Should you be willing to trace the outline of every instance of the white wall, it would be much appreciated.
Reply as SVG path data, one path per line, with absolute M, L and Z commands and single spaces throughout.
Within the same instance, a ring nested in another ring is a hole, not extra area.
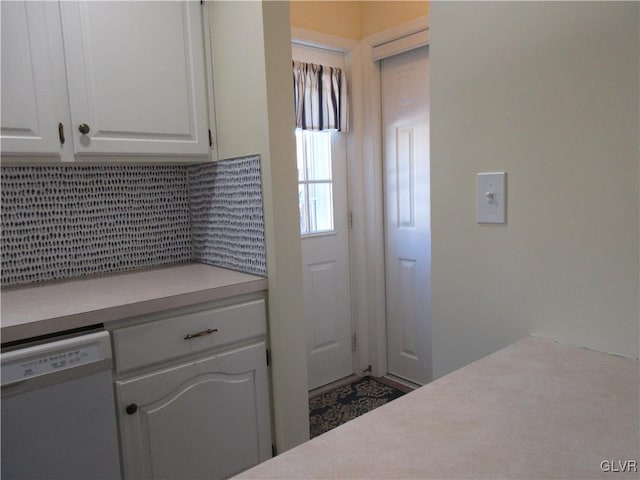
M 639 97 L 639 2 L 542 2 L 432 2 L 431 7 L 431 97 L 433 274 L 432 279 L 434 376 L 440 376 L 528 334 L 550 336 L 564 342 L 638 357 L 639 351 Z M 475 223 L 475 173 L 504 170 L 508 172 L 508 225 L 482 226 Z
M 279 454 L 309 438 L 306 352 L 306 329 L 303 310 L 301 253 L 297 204 L 297 174 L 294 131 L 293 86 L 291 74 L 291 52 L 288 1 L 215 1 L 209 3 L 212 38 L 216 119 L 219 159 L 259 153 L 261 155 L 267 264 L 269 287 L 269 337 L 272 355 L 271 378 L 275 439 Z
M 263 180 L 265 206 L 265 225 L 272 225 L 271 235 L 266 237 L 267 255 L 267 264 L 269 275 L 270 339 L 273 351 L 272 376 L 277 448 L 280 453 L 309 439 L 309 427 L 306 332 L 304 316 L 301 249 L 299 223 L 297 173 L 294 128 L 293 86 L 291 64 L 291 39 L 288 1 L 262 1 L 268 109 L 268 130 L 270 149 L 270 163 L 264 163 Z

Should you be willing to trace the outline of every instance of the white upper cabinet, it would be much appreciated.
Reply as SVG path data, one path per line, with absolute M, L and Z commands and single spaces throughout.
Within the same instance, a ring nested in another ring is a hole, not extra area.
M 108 2 L 73 2 L 63 1 L 61 5 L 74 137 L 75 154 L 160 154 L 207 155 L 209 151 L 207 100 L 202 15 L 200 2 L 142 2 L 138 1 Z
M 4 1 L 0 3 L 1 13 L 1 69 L 2 73 L 1 92 L 1 123 L 0 136 L 3 154 L 17 154 L 51 155 L 55 159 L 60 157 L 65 147 L 60 138 L 65 126 L 69 125 L 60 20 L 57 4 L 46 2 L 24 2 Z
M 80 161 L 161 160 L 205 161 L 211 157 L 210 108 L 207 74 L 202 6 L 199 2 L 85 1 L 64 1 L 60 2 L 2 2 L 2 154 L 57 155 L 63 159 Z M 62 93 L 56 92 L 55 69 L 62 68 Z M 60 142 L 58 127 L 62 122 L 67 146 Z M 56 103 L 63 98 L 62 115 L 57 114 Z

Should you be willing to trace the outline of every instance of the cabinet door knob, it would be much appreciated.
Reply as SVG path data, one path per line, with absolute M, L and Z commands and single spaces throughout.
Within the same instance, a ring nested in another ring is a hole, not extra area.
M 79 130 L 81 134 L 85 135 L 89 133 L 90 132 L 90 128 L 88 124 L 84 123 L 83 123 L 79 125 Z
M 125 410 L 127 414 L 132 415 L 136 413 L 138 408 L 138 406 L 134 403 L 129 405 L 128 405 Z

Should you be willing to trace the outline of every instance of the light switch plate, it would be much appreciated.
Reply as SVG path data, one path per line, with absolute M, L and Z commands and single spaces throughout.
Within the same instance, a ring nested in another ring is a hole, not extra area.
M 495 172 L 491 173 L 477 173 L 477 194 L 476 198 L 477 206 L 477 222 L 485 224 L 506 224 L 506 172 Z

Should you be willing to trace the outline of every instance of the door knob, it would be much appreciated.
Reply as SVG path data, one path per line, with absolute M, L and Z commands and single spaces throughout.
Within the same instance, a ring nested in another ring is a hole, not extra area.
M 125 410 L 127 414 L 132 415 L 136 413 L 138 408 L 138 406 L 134 403 L 129 405 L 128 405 Z
M 89 133 L 90 132 L 90 128 L 88 124 L 84 123 L 79 125 L 79 130 L 81 134 L 85 135 Z

